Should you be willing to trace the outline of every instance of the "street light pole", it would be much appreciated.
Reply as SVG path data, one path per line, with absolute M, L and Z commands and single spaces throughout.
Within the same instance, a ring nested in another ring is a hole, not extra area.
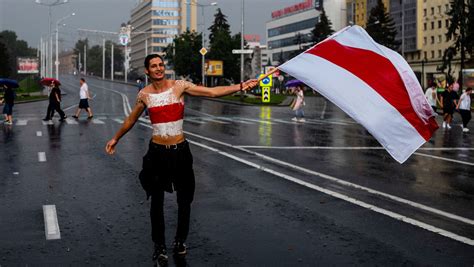
M 241 20 L 241 50 L 245 49 L 244 48 L 244 0 L 242 0 Z M 242 52 L 241 57 L 241 67 L 240 82 L 242 83 L 244 80 L 244 55 Z
M 59 66 L 58 49 L 58 41 L 59 23 L 62 21 L 70 17 L 75 15 L 75 13 L 73 13 L 71 14 L 66 16 L 60 19 L 56 22 L 56 30 L 55 50 L 56 48 L 55 55 L 55 67 L 56 79 L 59 79 Z
M 213 2 L 207 5 L 194 2 L 187 2 L 187 4 L 190 4 L 195 5 L 201 8 L 202 20 L 202 48 L 205 48 L 206 44 L 205 43 L 205 21 L 204 8 L 206 7 L 215 6 L 219 3 L 215 2 Z M 202 83 L 204 87 L 206 85 L 205 72 L 205 55 L 201 54 L 202 56 Z
M 48 22 L 49 26 L 49 48 L 47 48 L 49 51 L 49 56 L 47 62 L 49 62 L 46 67 L 49 71 L 50 72 L 46 74 L 51 77 L 53 75 L 52 62 L 52 48 L 53 44 L 52 33 L 51 29 L 52 29 L 51 21 L 52 17 L 52 7 L 68 3 L 68 0 L 55 0 L 51 3 L 43 3 L 42 0 L 35 0 L 35 3 L 40 5 L 47 6 L 48 6 L 49 10 L 49 18 Z

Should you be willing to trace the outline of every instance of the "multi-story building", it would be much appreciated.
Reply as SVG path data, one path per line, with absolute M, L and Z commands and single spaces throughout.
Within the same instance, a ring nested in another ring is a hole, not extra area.
M 337 31 L 346 25 L 346 4 L 345 0 L 334 0 L 328 1 L 314 0 L 306 0 L 306 1 L 281 9 L 272 12 L 272 20 L 266 23 L 267 44 L 269 59 L 273 65 L 281 64 L 311 44 L 311 31 L 319 20 L 322 8 L 321 5 L 324 7 L 326 14 L 331 22 L 333 30 Z
M 449 18 L 446 13 L 450 8 L 449 0 L 384 0 L 387 9 L 395 23 L 397 34 L 396 38 L 401 44 L 399 51 L 412 67 L 419 78 L 422 85 L 426 87 L 428 81 L 432 80 L 437 76 L 443 76 L 442 71 L 438 69 L 442 64 L 442 60 L 445 50 L 453 44 L 452 40 L 448 41 L 446 35 L 449 24 Z M 367 23 L 369 13 L 371 8 L 376 4 L 377 0 L 347 0 L 346 4 L 349 11 L 352 12 L 356 24 L 365 27 Z M 452 64 L 452 70 L 454 74 L 459 73 L 460 68 L 459 55 L 456 55 Z M 351 17 L 350 13 L 347 18 Z
M 140 73 L 143 73 L 143 63 L 146 53 L 154 53 L 163 54 L 165 48 L 173 42 L 174 37 L 187 30 L 195 31 L 197 28 L 197 0 L 140 0 L 136 7 L 131 12 L 131 18 L 130 23 L 132 27 L 131 36 L 131 67 L 135 69 Z

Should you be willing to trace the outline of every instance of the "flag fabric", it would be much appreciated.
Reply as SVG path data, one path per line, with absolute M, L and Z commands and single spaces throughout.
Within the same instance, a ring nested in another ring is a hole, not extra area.
M 434 118 L 435 114 L 425 98 L 423 91 L 408 63 L 398 53 L 375 42 L 364 29 L 358 26 L 350 26 L 343 29 L 277 68 L 300 80 L 331 101 L 368 130 L 389 153 L 396 160 L 401 163 L 405 162 L 417 149 L 430 139 L 438 126 Z

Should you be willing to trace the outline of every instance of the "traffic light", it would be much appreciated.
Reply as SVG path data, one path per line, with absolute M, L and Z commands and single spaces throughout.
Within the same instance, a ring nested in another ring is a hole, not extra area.
M 265 103 L 269 103 L 270 101 L 270 88 L 272 87 L 262 87 L 262 102 Z

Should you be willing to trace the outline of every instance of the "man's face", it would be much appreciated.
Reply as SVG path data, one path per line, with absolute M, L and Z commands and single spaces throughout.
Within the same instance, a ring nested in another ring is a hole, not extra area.
M 84 82 L 82 81 L 84 80 L 80 80 L 80 85 L 82 86 Z
M 150 62 L 148 69 L 145 70 L 145 73 L 153 80 L 163 80 L 163 79 L 165 76 L 165 66 L 163 61 L 158 57 L 151 59 Z

